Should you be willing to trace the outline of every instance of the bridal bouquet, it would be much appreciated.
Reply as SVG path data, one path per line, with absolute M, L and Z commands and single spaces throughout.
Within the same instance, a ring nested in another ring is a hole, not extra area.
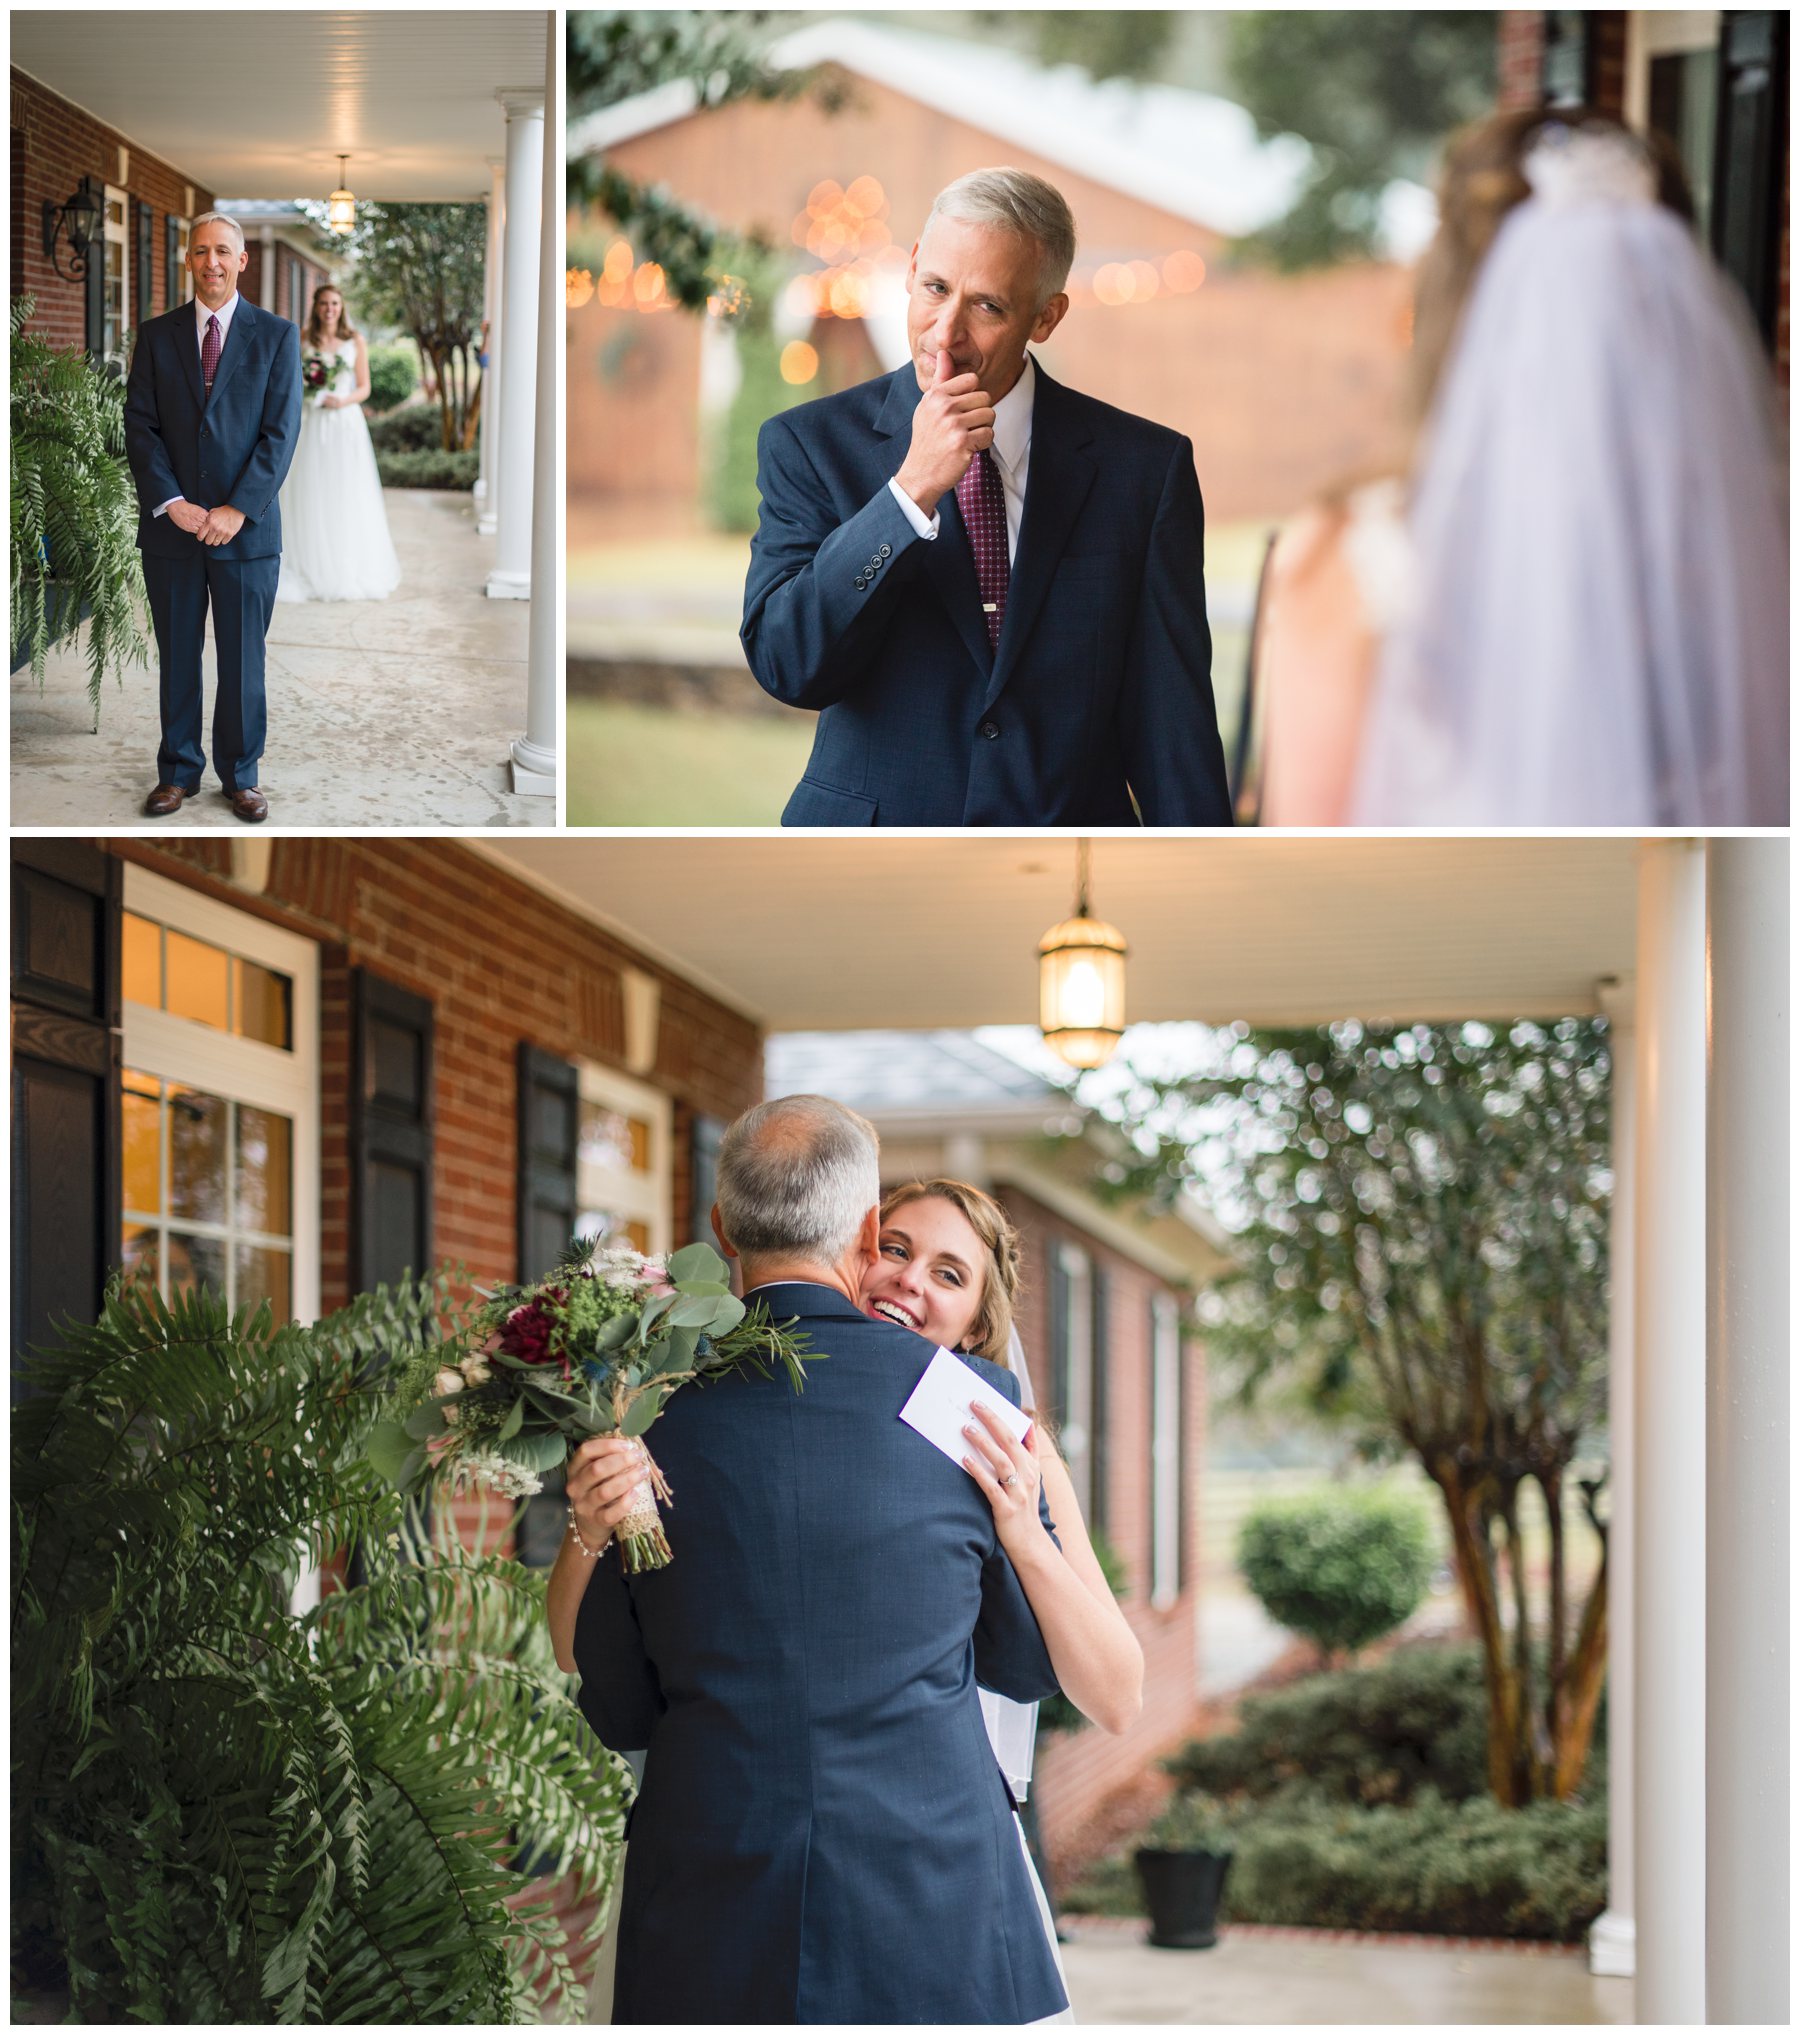
M 340 382 L 354 379 L 354 365 L 349 359 L 337 354 L 308 353 L 303 361 L 302 378 L 306 391 L 322 400 L 326 395 L 336 392 Z
M 765 1371 L 780 1361 L 797 1391 L 803 1384 L 807 1338 L 772 1322 L 760 1303 L 749 1310 L 729 1291 L 726 1263 L 709 1246 L 694 1243 L 663 1261 L 618 1247 L 596 1251 L 578 1241 L 556 1272 L 540 1283 L 482 1291 L 465 1354 L 446 1362 L 443 1347 L 394 1360 L 385 1385 L 392 1411 L 372 1429 L 365 1446 L 369 1462 L 396 1490 L 411 1496 L 433 1487 L 483 1486 L 510 1498 L 534 1495 L 577 1445 L 597 1435 L 643 1436 L 678 1385 L 748 1364 Z M 616 1529 L 623 1567 L 630 1573 L 662 1567 L 671 1559 L 657 1507 L 671 1500 L 669 1486 L 647 1451 L 642 1503 Z

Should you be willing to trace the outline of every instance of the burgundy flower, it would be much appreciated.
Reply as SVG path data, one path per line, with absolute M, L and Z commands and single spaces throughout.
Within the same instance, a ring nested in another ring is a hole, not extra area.
M 560 1303 L 566 1299 L 565 1289 L 548 1289 L 542 1297 L 523 1303 L 508 1314 L 499 1332 L 499 1345 L 504 1352 L 526 1363 L 536 1365 L 558 1364 L 567 1372 L 567 1358 L 551 1348 L 557 1325 L 554 1317 L 543 1303 L 546 1299 Z

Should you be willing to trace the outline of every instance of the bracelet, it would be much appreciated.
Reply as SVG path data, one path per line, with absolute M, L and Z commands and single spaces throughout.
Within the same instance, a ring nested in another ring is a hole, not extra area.
M 603 1540 L 601 1546 L 596 1548 L 588 1547 L 581 1535 L 572 1503 L 567 1509 L 569 1534 L 574 1540 L 582 1556 L 587 1559 L 596 1559 L 604 1553 L 607 1543 Z

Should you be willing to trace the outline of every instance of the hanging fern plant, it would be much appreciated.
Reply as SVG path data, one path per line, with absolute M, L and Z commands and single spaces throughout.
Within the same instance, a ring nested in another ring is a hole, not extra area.
M 95 370 L 84 352 L 55 348 L 24 329 L 35 302 L 28 296 L 13 303 L 11 315 L 11 627 L 15 658 L 28 650 L 34 679 L 42 686 L 49 649 L 88 615 L 88 694 L 97 730 L 103 679 L 147 662 L 148 603 L 136 543 L 136 494 L 124 459 L 123 384 Z
M 583 2018 L 573 1951 L 550 1895 L 598 1913 L 617 1854 L 622 1783 L 585 1728 L 545 1641 L 541 1579 L 508 1559 L 468 1555 L 447 1528 L 423 1530 L 362 1461 L 383 1351 L 436 1339 L 449 1297 L 443 1284 L 372 1294 L 319 1326 L 273 1328 L 268 1307 L 234 1316 L 208 1292 L 164 1302 L 142 1284 L 114 1288 L 95 1327 L 69 1326 L 59 1348 L 25 1358 L 13 1424 L 14 1980 L 65 1999 L 78 2021 L 408 2023 Z M 289 1607 L 299 1574 L 353 1541 L 366 1579 L 295 1617 Z

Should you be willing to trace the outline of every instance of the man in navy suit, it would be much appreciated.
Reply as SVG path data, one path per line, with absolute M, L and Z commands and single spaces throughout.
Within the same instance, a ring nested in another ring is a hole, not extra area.
M 192 222 L 187 259 L 197 296 L 139 328 L 132 359 L 125 412 L 127 455 L 141 505 L 138 538 L 158 645 L 162 734 L 156 785 L 145 804 L 147 814 L 166 817 L 198 793 L 204 768 L 202 658 L 208 607 L 212 613 L 218 670 L 212 733 L 213 765 L 236 816 L 251 823 L 267 818 L 257 774 L 265 740 L 264 645 L 279 578 L 281 537 L 278 495 L 298 442 L 302 410 L 298 328 L 252 305 L 236 292 L 248 256 L 238 222 L 213 212 Z
M 907 365 L 889 376 L 770 418 L 758 439 L 761 514 L 747 582 L 742 638 L 754 676 L 774 698 L 820 715 L 808 767 L 783 814 L 784 825 L 1229 826 L 1231 812 L 1212 692 L 1203 580 L 1203 514 L 1189 440 L 1054 383 L 1026 350 L 1049 339 L 1069 307 L 1064 285 L 1075 249 L 1073 218 L 1055 187 L 1018 169 L 974 171 L 940 193 L 911 257 Z
M 796 1320 L 811 1344 L 802 1392 L 784 1374 L 739 1373 L 675 1392 L 650 1439 L 674 1495 L 664 1523 L 674 1558 L 667 1568 L 629 1577 L 603 1555 L 581 1601 L 574 1643 L 582 1709 L 606 1746 L 648 1750 L 632 1823 L 617 1940 L 615 2023 L 1016 2023 L 1060 2016 L 1067 2003 L 1027 1874 L 1013 1807 L 984 1727 L 975 1680 L 1022 1702 L 1047 1697 L 1056 1684 L 1040 1631 L 997 1536 L 992 1509 L 969 1474 L 897 1417 L 932 1354 L 910 1331 L 860 1313 L 854 1299 L 878 1245 L 878 1153 L 872 1127 L 823 1097 L 768 1102 L 737 1120 L 720 1146 L 715 1229 L 774 1322 Z M 1018 1404 L 1017 1382 L 1002 1368 L 975 1359 L 971 1367 Z

